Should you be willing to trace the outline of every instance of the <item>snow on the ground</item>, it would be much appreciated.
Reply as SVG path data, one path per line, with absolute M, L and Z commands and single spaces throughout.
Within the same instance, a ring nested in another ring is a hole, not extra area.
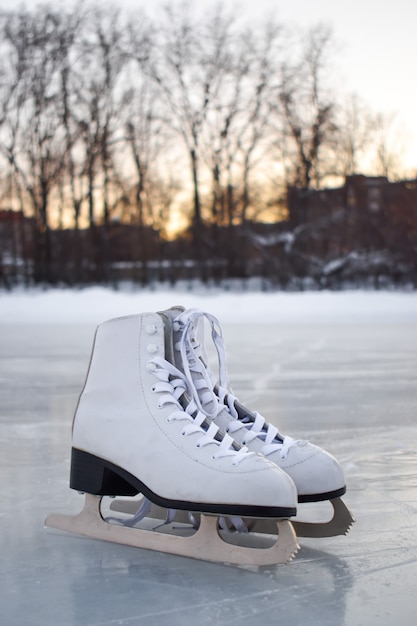
M 166 309 L 174 305 L 182 305 L 187 308 L 196 307 L 214 314 L 223 323 L 293 323 L 306 325 L 320 323 L 344 324 L 367 323 L 385 324 L 417 322 L 417 292 L 374 291 L 266 292 L 230 292 L 211 289 L 190 291 L 185 289 L 174 289 L 118 291 L 101 287 L 92 287 L 81 290 L 59 289 L 0 292 L 0 323 L 54 323 L 61 324 L 76 323 L 97 324 L 105 320 L 119 316 Z

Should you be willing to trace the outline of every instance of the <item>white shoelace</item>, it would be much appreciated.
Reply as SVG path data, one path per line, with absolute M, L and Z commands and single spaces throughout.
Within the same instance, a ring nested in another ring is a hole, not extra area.
M 155 357 L 148 362 L 149 368 L 158 380 L 152 387 L 153 392 L 160 394 L 157 407 L 161 408 L 169 403 L 178 408 L 172 412 L 167 419 L 168 423 L 176 421 L 185 421 L 184 426 L 181 433 L 184 437 L 195 433 L 201 433 L 201 437 L 196 441 L 196 447 L 200 448 L 210 445 L 215 447 L 212 456 L 213 461 L 228 456 L 233 457 L 231 461 L 232 465 L 236 465 L 243 461 L 250 454 L 244 446 L 236 450 L 235 442 L 230 435 L 222 433 L 213 421 L 208 422 L 206 413 L 201 410 L 194 400 L 190 386 L 190 382 L 183 373 L 170 363 L 160 357 Z M 180 402 L 182 397 L 186 403 L 184 408 Z M 187 398 L 188 393 L 191 399 Z
M 247 431 L 242 440 L 242 445 L 246 446 L 252 441 L 257 438 L 263 441 L 265 445 L 261 448 L 261 452 L 265 457 L 277 451 L 281 452 L 280 453 L 281 460 L 285 460 L 291 447 L 295 444 L 295 440 L 291 437 L 281 435 L 276 427 L 271 424 L 266 422 L 265 418 L 256 411 L 254 422 L 250 417 L 250 421 L 246 421 L 247 418 L 239 419 L 235 407 L 234 409 L 235 414 L 234 416 L 236 421 L 230 424 L 226 432 L 232 435 L 242 429 L 246 429 Z
M 247 431 L 242 440 L 242 444 L 246 445 L 257 438 L 265 443 L 260 451 L 265 457 L 277 451 L 280 451 L 281 461 L 285 459 L 290 449 L 296 442 L 293 438 L 281 435 L 276 427 L 266 421 L 264 417 L 258 413 L 241 417 L 236 408 L 237 398 L 230 392 L 226 364 L 226 354 L 221 327 L 216 317 L 199 309 L 190 309 L 181 313 L 175 320 L 173 324 L 174 331 L 181 331 L 181 336 L 175 347 L 181 354 L 181 366 L 188 380 L 193 393 L 193 397 L 198 406 L 200 411 L 204 411 L 210 418 L 215 419 L 220 411 L 225 408 L 236 421 L 230 424 L 227 432 L 232 435 L 243 429 Z M 211 336 L 217 353 L 218 365 L 218 381 L 207 365 L 207 353 L 204 347 L 203 328 L 205 319 L 209 323 L 211 330 Z

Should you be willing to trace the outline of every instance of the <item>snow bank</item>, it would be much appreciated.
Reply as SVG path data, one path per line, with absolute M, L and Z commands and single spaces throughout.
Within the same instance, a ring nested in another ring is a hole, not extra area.
M 380 324 L 417 323 L 417 293 L 356 291 L 328 292 L 298 292 L 294 293 L 280 292 L 270 293 L 248 292 L 241 293 L 223 292 L 208 289 L 193 292 L 178 289 L 155 291 L 148 290 L 118 291 L 100 287 L 94 287 L 81 290 L 60 289 L 41 291 L 18 291 L 10 293 L 0 293 L 0 324 L 17 323 L 96 324 L 113 317 L 148 311 L 158 311 L 180 303 L 187 308 L 196 307 L 206 310 L 217 316 L 222 323 L 243 323 L 318 324 L 350 324 L 367 323 Z

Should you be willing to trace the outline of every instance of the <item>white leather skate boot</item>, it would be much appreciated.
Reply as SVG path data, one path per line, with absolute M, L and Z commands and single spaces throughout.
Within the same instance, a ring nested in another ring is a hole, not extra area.
M 160 507 L 210 514 L 267 518 L 287 518 L 296 514 L 297 495 L 293 481 L 270 461 L 236 444 L 229 435 L 224 435 L 195 404 L 189 382 L 165 357 L 165 346 L 163 316 L 154 312 L 111 320 L 98 327 L 86 382 L 80 397 L 74 418 L 70 485 L 72 489 L 97 496 L 114 495 L 132 496 L 139 493 Z M 149 542 L 133 541 L 123 533 L 139 531 L 109 524 L 98 518 L 96 506 L 89 495 L 87 508 L 73 525 L 67 523 L 69 518 L 48 518 L 47 525 L 106 539 L 181 554 L 188 548 Z M 289 540 L 284 554 L 281 547 L 268 559 L 288 560 L 295 550 L 294 536 L 288 522 L 278 531 Z M 192 547 L 189 556 L 219 560 L 226 554 L 222 545 L 216 551 L 212 545 Z M 224 560 L 241 562 L 237 546 L 228 546 L 229 553 Z M 216 532 L 210 536 L 209 544 L 219 540 Z M 91 530 L 90 516 L 95 518 L 94 531 Z M 250 563 L 255 558 L 251 550 Z
M 293 479 L 298 491 L 298 503 L 330 500 L 334 510 L 332 519 L 325 523 L 296 523 L 295 527 L 299 536 L 329 536 L 346 533 L 354 520 L 340 498 L 346 492 L 345 479 L 341 467 L 333 456 L 312 443 L 282 435 L 274 425 L 268 423 L 260 414 L 245 408 L 231 392 L 228 382 L 225 359 L 225 351 L 220 324 L 214 316 L 196 309 L 185 310 L 181 307 L 174 307 L 162 314 L 171 320 L 172 330 L 171 349 L 172 353 L 170 357 L 191 382 L 194 399 L 200 409 L 210 416 L 220 428 L 231 435 L 239 444 L 247 446 L 251 450 L 262 454 L 282 469 Z M 205 320 L 211 328 L 211 336 L 217 351 L 219 366 L 219 374 L 218 379 L 208 367 L 202 327 Z

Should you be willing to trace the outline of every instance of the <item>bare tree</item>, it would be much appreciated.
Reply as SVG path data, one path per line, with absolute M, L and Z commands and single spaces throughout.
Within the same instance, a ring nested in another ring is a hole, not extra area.
M 95 268 L 95 279 L 108 279 L 108 266 L 110 259 L 108 228 L 111 214 L 122 193 L 115 167 L 115 152 L 117 144 L 123 140 L 123 124 L 120 110 L 126 88 L 123 83 L 123 71 L 125 59 L 124 29 L 118 9 L 104 10 L 93 6 L 79 46 L 80 55 L 77 74 L 72 87 L 74 95 L 72 110 L 72 116 L 76 124 L 77 145 L 76 150 L 78 155 L 82 154 L 82 177 L 85 182 L 88 219 L 91 237 L 90 241 Z M 97 227 L 100 222 L 104 223 L 100 232 Z
M 167 137 L 164 123 L 159 117 L 155 103 L 155 85 L 145 76 L 137 78 L 136 82 L 139 83 L 131 92 L 125 125 L 126 141 L 130 151 L 135 174 L 132 190 L 130 218 L 137 226 L 137 252 L 135 256 L 141 264 L 140 281 L 145 284 L 148 280 L 147 269 L 151 243 L 146 235 L 150 228 L 156 226 L 158 221 L 153 212 L 152 194 L 154 183 L 158 170 L 155 164 L 161 158 L 161 154 L 166 146 Z
M 401 160 L 400 153 L 402 152 L 401 137 L 397 121 L 397 116 L 394 114 L 389 115 L 377 114 L 375 118 L 375 139 L 374 143 L 375 149 L 375 171 L 378 175 L 385 176 L 390 179 L 399 179 L 401 174 Z
M 352 175 L 359 172 L 363 158 L 373 139 L 375 128 L 374 117 L 369 109 L 359 98 L 355 93 L 347 97 L 344 103 L 340 109 L 337 118 L 337 156 L 336 169 L 339 174 L 345 176 Z
M 303 43 L 299 61 L 285 63 L 282 68 L 282 79 L 278 95 L 278 115 L 282 116 L 284 137 L 280 147 L 286 149 L 282 157 L 289 162 L 290 184 L 306 188 L 319 187 L 326 175 L 333 173 L 334 165 L 330 158 L 334 145 L 334 140 L 337 128 L 335 121 L 335 96 L 326 83 L 326 78 L 333 41 L 331 29 L 323 25 L 319 25 L 309 30 Z
M 171 120 L 171 127 L 181 139 L 188 157 L 193 197 L 192 227 L 195 253 L 201 264 L 204 258 L 202 233 L 203 228 L 200 183 L 201 141 L 208 114 L 219 79 L 219 56 L 222 52 L 216 41 L 208 43 L 203 30 L 206 18 L 199 20 L 193 16 L 190 2 L 184 4 L 178 9 L 172 5 L 165 8 L 164 19 L 160 27 L 160 38 L 155 47 L 158 53 L 152 65 L 152 76 L 160 88 L 166 107 L 166 111 Z
M 68 26 L 68 17 L 65 13 L 53 11 L 48 5 L 39 8 L 35 14 L 22 9 L 7 16 L 4 31 L 5 40 L 12 51 L 18 83 L 14 93 L 17 106 L 9 117 L 8 132 L 8 158 L 14 170 L 17 187 L 31 205 L 33 214 L 36 219 L 36 251 L 35 280 L 55 281 L 52 266 L 51 225 L 50 205 L 54 187 L 62 171 L 64 160 L 64 141 L 59 110 L 59 71 L 67 54 L 73 32 Z
M 16 160 L 18 131 L 20 127 L 20 117 L 23 105 L 21 85 L 23 78 L 24 66 L 18 50 L 12 49 L 8 44 L 7 35 L 10 19 L 9 13 L 2 13 L 0 17 L 0 143 L 0 153 L 3 158 L 1 173 L 2 195 L 2 201 L 6 200 L 8 208 L 12 208 L 20 212 L 19 224 L 23 224 L 24 216 L 24 207 L 22 189 L 20 178 L 15 175 L 18 168 Z M 22 226 L 20 232 L 20 248 L 24 254 L 25 248 L 25 233 Z M 29 268 L 24 255 L 25 271 L 25 279 L 29 282 Z M 6 272 L 2 270 L 1 274 L 4 281 L 8 280 Z
M 153 186 L 158 169 L 156 165 L 165 152 L 168 139 L 166 122 L 162 119 L 158 100 L 159 90 L 153 79 L 149 70 L 154 51 L 155 33 L 153 25 L 142 12 L 140 17 L 128 25 L 128 40 L 126 54 L 130 59 L 131 87 L 126 94 L 124 111 L 125 147 L 130 155 L 134 173 L 129 191 L 130 202 L 129 221 L 137 225 L 137 236 L 134 257 L 137 261 L 140 281 L 145 284 L 148 280 L 148 265 L 151 242 L 148 237 L 149 229 L 157 225 L 153 210 Z
M 240 28 L 238 23 L 219 19 L 222 28 L 213 22 L 213 28 L 218 35 L 222 34 L 223 59 L 217 71 L 218 83 L 207 117 L 202 153 L 211 173 L 212 181 L 212 203 L 211 216 L 215 234 L 218 225 L 228 227 L 229 272 L 245 272 L 244 268 L 236 266 L 236 259 L 245 259 L 245 252 L 241 249 L 239 255 L 234 235 L 236 225 L 245 223 L 249 213 L 254 214 L 257 202 L 251 191 L 257 165 L 264 164 L 268 157 L 269 135 L 268 121 L 270 110 L 269 105 L 279 66 L 280 38 L 281 29 L 270 21 L 263 30 Z M 239 240 L 240 249 L 244 244 Z M 222 250 L 218 250 L 218 255 L 222 255 Z

